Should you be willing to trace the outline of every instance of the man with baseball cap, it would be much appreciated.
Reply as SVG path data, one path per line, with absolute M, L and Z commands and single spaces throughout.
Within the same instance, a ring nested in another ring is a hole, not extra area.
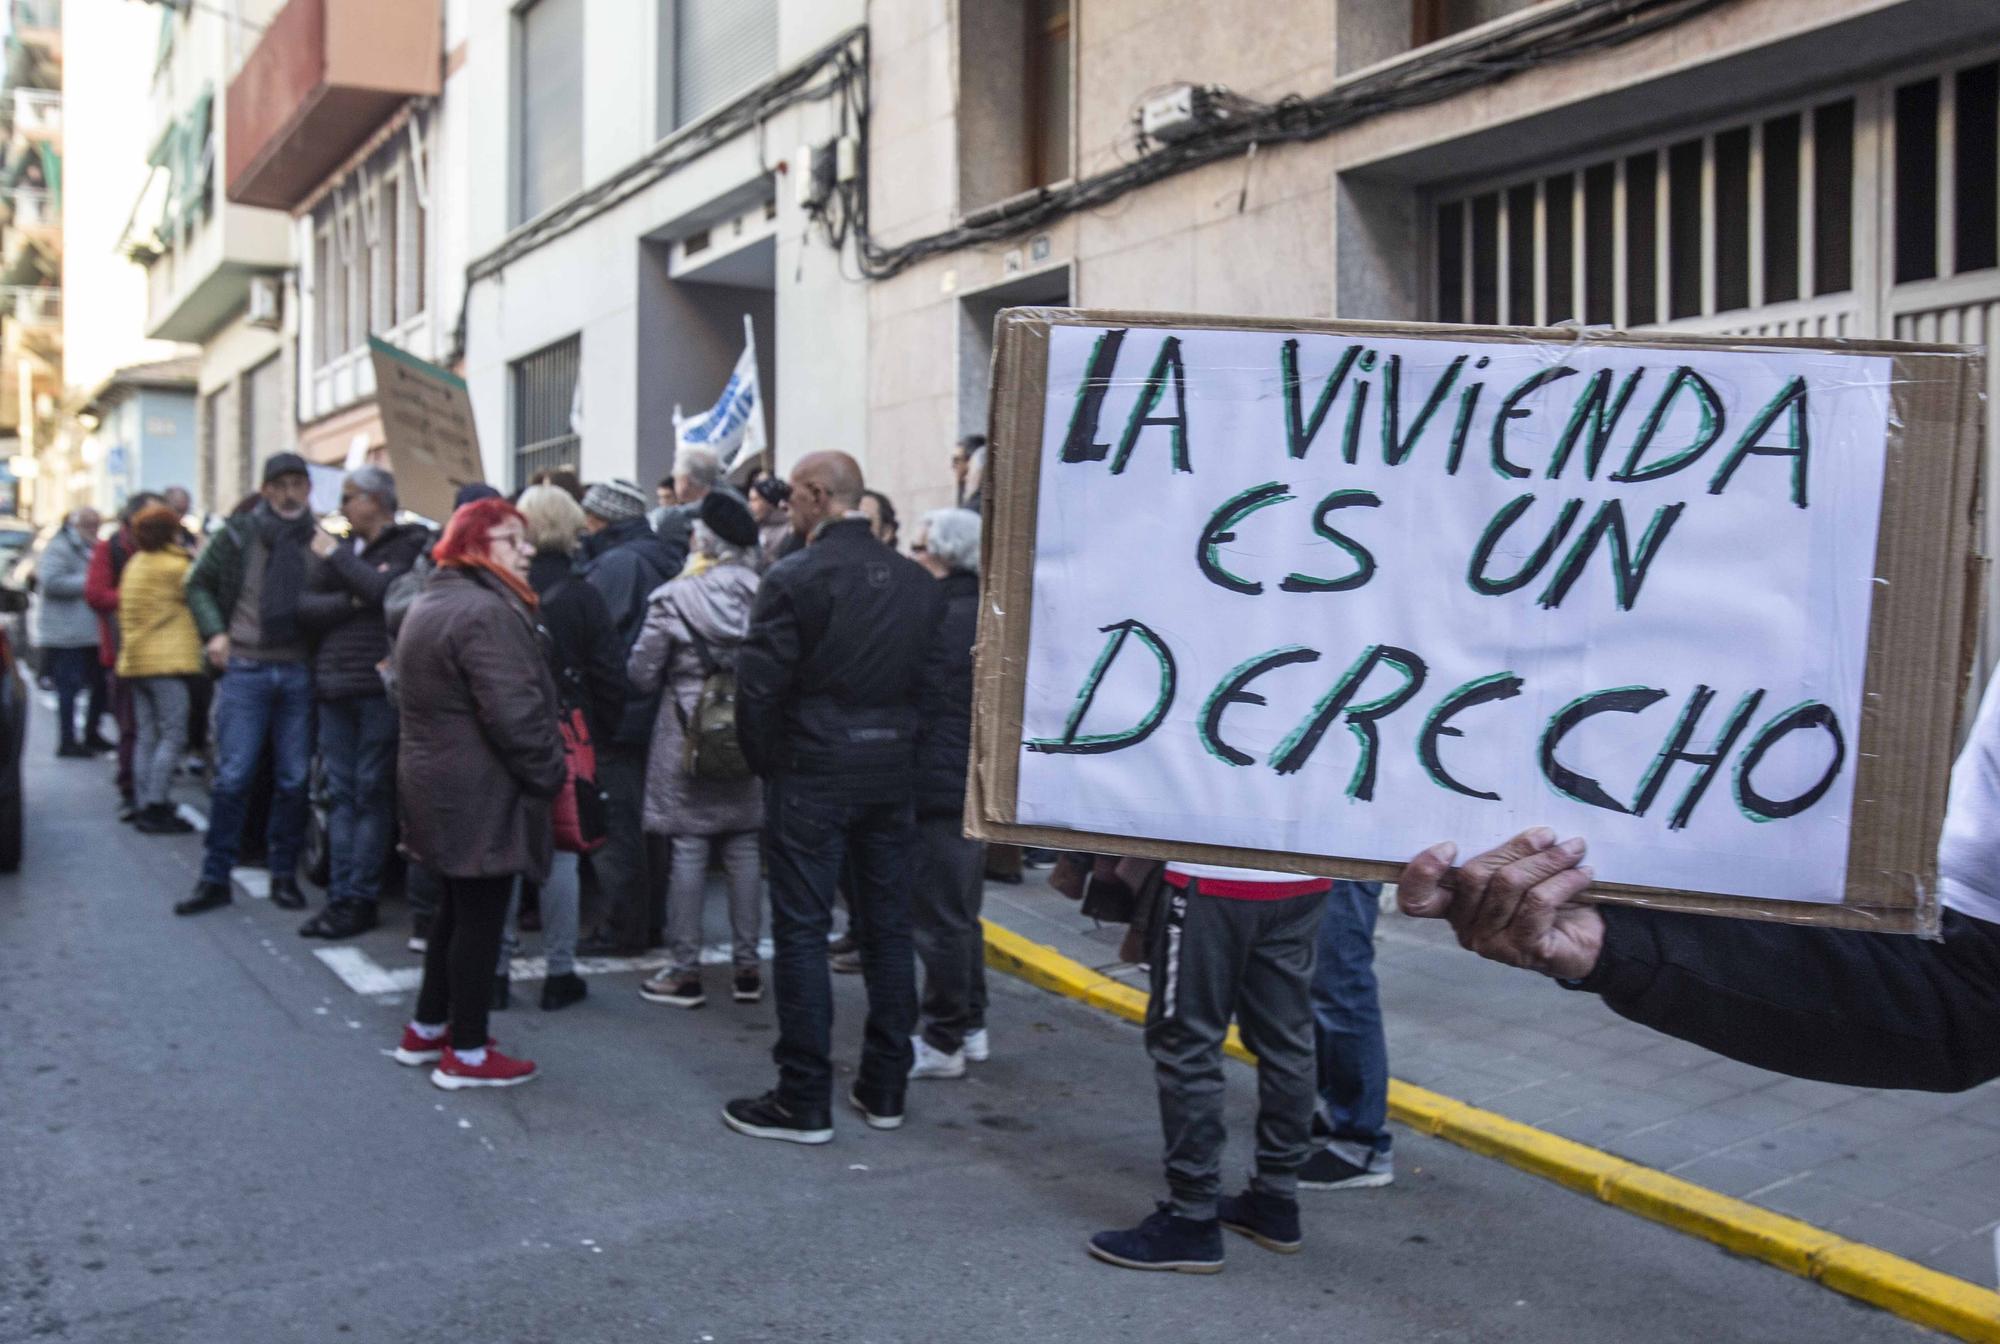
M 297 618 L 313 552 L 334 542 L 316 529 L 309 507 L 311 484 L 304 458 L 283 451 L 266 459 L 258 504 L 248 512 L 233 517 L 205 548 L 186 581 L 187 600 L 214 669 L 222 674 L 215 702 L 217 764 L 203 869 L 191 895 L 174 907 L 177 914 L 190 915 L 226 905 L 250 788 L 268 740 L 273 764 L 273 795 L 268 834 L 271 901 L 280 908 L 300 909 L 306 903 L 295 876 L 303 836 L 311 746 L 312 690 L 309 641 Z

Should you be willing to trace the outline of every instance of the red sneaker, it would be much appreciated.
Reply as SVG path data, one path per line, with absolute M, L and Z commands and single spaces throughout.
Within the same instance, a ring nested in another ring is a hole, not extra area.
M 535 1064 L 530 1061 L 511 1058 L 489 1044 L 484 1060 L 477 1066 L 465 1064 L 454 1051 L 447 1047 L 431 1075 L 432 1084 L 448 1090 L 476 1087 L 506 1087 L 521 1084 L 533 1078 L 537 1072 Z
M 406 1024 L 398 1047 L 391 1054 L 397 1063 L 408 1066 L 416 1066 L 436 1063 L 442 1056 L 446 1047 L 448 1032 L 428 1040 L 416 1033 L 413 1027 Z

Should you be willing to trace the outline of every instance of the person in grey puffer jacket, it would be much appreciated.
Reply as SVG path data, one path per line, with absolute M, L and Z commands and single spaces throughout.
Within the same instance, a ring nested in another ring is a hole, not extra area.
M 48 654 L 47 665 L 58 694 L 58 757 L 89 756 L 100 746 L 99 723 L 106 708 L 104 680 L 99 658 L 99 629 L 97 616 L 86 603 L 85 589 L 89 565 L 101 519 L 95 510 L 85 508 L 74 511 L 44 548 L 37 565 L 36 644 Z M 88 692 L 86 736 L 79 740 L 76 729 L 76 700 Z
M 758 1002 L 762 996 L 758 947 L 762 922 L 758 837 L 763 823 L 762 784 L 753 774 L 734 780 L 696 779 L 684 763 L 685 718 L 694 711 L 705 680 L 713 667 L 732 667 L 746 633 L 758 583 L 757 526 L 740 494 L 719 486 L 704 497 L 690 537 L 695 551 L 713 561 L 698 574 L 664 583 L 650 594 L 644 623 L 628 659 L 627 674 L 634 690 L 643 695 L 666 686 L 652 735 L 643 805 L 645 830 L 672 836 L 672 866 L 665 914 L 669 967 L 640 987 L 647 1000 L 694 1008 L 706 1002 L 699 971 L 703 898 L 712 841 L 719 844 L 729 887 L 736 1002 Z

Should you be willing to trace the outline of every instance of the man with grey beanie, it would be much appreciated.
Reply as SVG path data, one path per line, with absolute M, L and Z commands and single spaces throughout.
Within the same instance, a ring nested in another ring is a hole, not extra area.
M 663 892 L 650 870 L 642 817 L 647 752 L 660 702 L 659 694 L 629 697 L 626 710 L 607 742 L 597 744 L 598 780 L 608 799 L 608 841 L 591 859 L 606 908 L 595 934 L 578 946 L 585 955 L 638 955 L 648 947 L 663 915 Z M 648 499 L 636 484 L 621 479 L 592 484 L 582 498 L 587 534 L 582 545 L 579 572 L 603 596 L 615 624 L 620 657 L 627 657 L 644 623 L 647 600 L 652 591 L 678 574 L 686 555 L 673 553 L 647 521 Z M 662 908 L 656 916 L 656 896 Z

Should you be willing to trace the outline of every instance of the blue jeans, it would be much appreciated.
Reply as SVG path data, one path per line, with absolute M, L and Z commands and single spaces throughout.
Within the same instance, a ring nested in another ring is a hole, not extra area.
M 247 795 L 253 784 L 265 741 L 270 741 L 273 764 L 273 798 L 267 836 L 269 868 L 274 879 L 294 879 L 303 836 L 312 731 L 311 674 L 306 664 L 232 658 L 217 688 L 215 718 L 217 764 L 202 876 L 204 883 L 228 884 L 241 837 Z
M 330 857 L 329 904 L 345 901 L 374 905 L 379 899 L 383 871 L 395 825 L 394 791 L 397 741 L 397 715 L 386 696 L 361 696 L 323 702 L 318 707 L 319 750 L 324 767 L 329 801 L 328 832 Z
M 1374 964 L 1374 937 L 1382 883 L 1338 880 L 1327 898 L 1317 934 L 1317 958 L 1311 986 L 1320 1104 L 1337 1152 L 1358 1167 L 1388 1156 L 1392 1141 L 1387 1126 L 1387 1051 Z
M 864 1095 L 902 1097 L 908 1082 L 918 1010 L 910 909 L 916 829 L 912 802 L 858 800 L 816 783 L 777 777 L 767 783 L 764 841 L 772 907 L 773 985 L 780 1033 L 773 1054 L 779 1069 L 778 1094 L 795 1109 L 824 1115 L 830 1108 L 833 1077 L 831 1059 L 832 996 L 827 948 L 836 888 L 844 861 L 851 869 L 854 925 L 869 1007 L 857 1083 Z
M 58 747 L 66 747 L 83 739 L 97 737 L 104 708 L 104 672 L 96 645 L 48 649 L 47 667 L 58 696 Z M 87 718 L 84 733 L 79 735 L 76 728 L 77 701 L 87 696 Z

